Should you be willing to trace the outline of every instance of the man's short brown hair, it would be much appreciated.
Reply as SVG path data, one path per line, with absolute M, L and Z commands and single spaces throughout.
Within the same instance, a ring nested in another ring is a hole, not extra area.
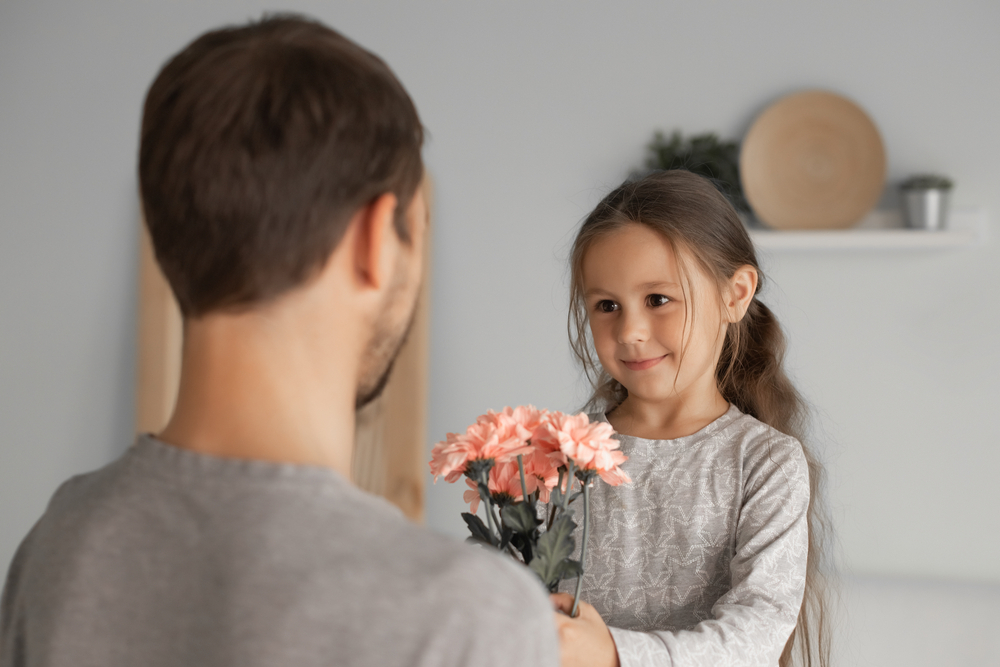
M 327 27 L 302 17 L 281 15 L 242 26 L 216 30 L 199 37 L 165 65 L 147 93 L 142 124 L 139 175 L 144 212 L 158 261 L 186 317 L 196 317 L 211 311 L 245 307 L 268 300 L 303 282 L 320 270 L 343 235 L 352 214 L 379 195 L 392 191 L 399 200 L 396 229 L 408 241 L 403 215 L 422 178 L 422 126 L 411 99 L 384 61 Z

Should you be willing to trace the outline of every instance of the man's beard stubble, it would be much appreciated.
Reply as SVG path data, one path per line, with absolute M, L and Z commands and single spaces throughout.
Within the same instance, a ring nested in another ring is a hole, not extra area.
M 359 382 L 356 399 L 356 410 L 363 408 L 381 395 L 389 381 L 394 363 L 409 336 L 416 318 L 416 300 L 402 331 L 390 331 L 391 324 L 385 321 L 389 316 L 390 307 L 384 310 L 385 316 L 376 324 L 363 358 L 370 361 L 369 370 Z

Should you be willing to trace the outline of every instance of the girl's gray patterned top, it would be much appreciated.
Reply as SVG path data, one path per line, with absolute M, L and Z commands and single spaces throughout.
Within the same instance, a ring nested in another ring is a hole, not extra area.
M 581 599 L 592 603 L 611 629 L 622 667 L 649 665 L 680 667 L 774 666 L 795 626 L 804 591 L 807 549 L 808 468 L 800 443 L 730 406 L 726 414 L 693 435 L 671 440 L 652 440 L 617 434 L 628 460 L 622 467 L 633 482 L 616 488 L 598 481 L 591 491 L 591 527 Z M 576 518 L 578 551 L 582 527 L 582 503 L 578 502 Z M 573 593 L 576 580 L 563 581 L 562 590 Z M 590 419 L 608 421 L 602 413 Z

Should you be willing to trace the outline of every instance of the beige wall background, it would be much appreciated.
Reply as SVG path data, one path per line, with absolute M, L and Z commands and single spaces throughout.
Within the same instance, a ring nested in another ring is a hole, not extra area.
M 679 2 L 657 0 L 487 3 L 320 0 L 268 3 L 231 0 L 150 2 L 0 0 L 0 565 L 5 565 L 60 481 L 103 464 L 128 447 L 132 433 L 138 248 L 135 159 L 143 93 L 165 58 L 207 27 L 257 16 L 265 9 L 290 8 L 316 15 L 384 56 L 411 91 L 431 134 L 425 157 L 436 179 L 428 443 L 464 426 L 485 409 L 529 402 L 555 409 L 574 409 L 586 398 L 565 343 L 566 256 L 574 227 L 596 201 L 642 160 L 643 147 L 655 128 L 740 136 L 761 109 L 786 92 L 818 86 L 850 96 L 865 108 L 883 132 L 892 182 L 920 170 L 944 171 L 956 180 L 955 205 L 986 208 L 990 237 L 982 245 L 953 251 L 773 252 L 764 261 L 772 282 L 768 296 L 791 335 L 790 368 L 816 407 L 815 437 L 829 465 L 831 509 L 838 523 L 838 562 L 857 581 L 902 581 L 899 596 L 876 586 L 860 597 L 875 609 L 893 594 L 899 608 L 971 609 L 967 597 L 942 598 L 930 584 L 965 586 L 976 596 L 1000 586 L 1000 444 L 993 421 L 1000 399 L 997 216 L 1000 212 L 1000 5 L 986 0 L 793 2 L 786 0 Z M 460 535 L 461 488 L 442 484 L 427 488 L 426 522 L 439 531 Z M 925 618 L 923 636 L 937 639 L 942 621 Z M 994 601 L 977 618 L 998 619 Z

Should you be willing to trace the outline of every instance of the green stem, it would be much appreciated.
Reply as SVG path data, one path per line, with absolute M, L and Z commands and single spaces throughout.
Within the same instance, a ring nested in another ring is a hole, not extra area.
M 492 500 L 489 493 L 483 491 L 483 487 L 479 486 L 478 488 L 481 500 L 484 503 L 490 529 L 492 534 L 496 536 L 497 540 L 497 544 L 499 544 L 501 537 L 500 533 L 497 527 L 497 523 L 494 518 Z M 488 472 L 481 474 L 481 483 L 485 484 L 488 490 Z
M 574 463 L 572 459 L 569 459 L 568 463 L 567 480 L 567 487 L 562 499 L 563 502 L 562 507 L 563 511 L 566 511 L 568 507 L 569 498 L 571 494 L 571 490 L 573 483 L 574 467 Z
M 558 505 L 553 502 L 550 511 L 548 522 L 546 528 L 546 530 L 550 529 L 554 521 L 556 512 Z M 559 469 L 559 475 L 558 480 L 556 488 L 561 492 L 562 488 L 562 484 L 564 477 L 565 470 Z
M 518 454 L 517 458 L 518 468 L 519 468 L 520 482 L 522 490 L 522 502 L 528 502 L 528 495 L 526 487 L 526 482 L 523 463 L 523 455 Z
M 497 535 L 498 541 L 502 541 L 502 529 L 501 531 L 502 524 L 498 512 L 495 507 L 491 500 L 489 510 L 497 531 Z
M 583 530 L 580 561 L 582 570 L 584 569 L 587 546 L 589 527 L 589 480 L 583 480 L 584 516 Z M 578 605 L 582 587 L 583 576 L 583 571 L 581 571 L 577 581 L 574 597 L 574 601 L 570 616 L 575 619 L 578 615 Z

